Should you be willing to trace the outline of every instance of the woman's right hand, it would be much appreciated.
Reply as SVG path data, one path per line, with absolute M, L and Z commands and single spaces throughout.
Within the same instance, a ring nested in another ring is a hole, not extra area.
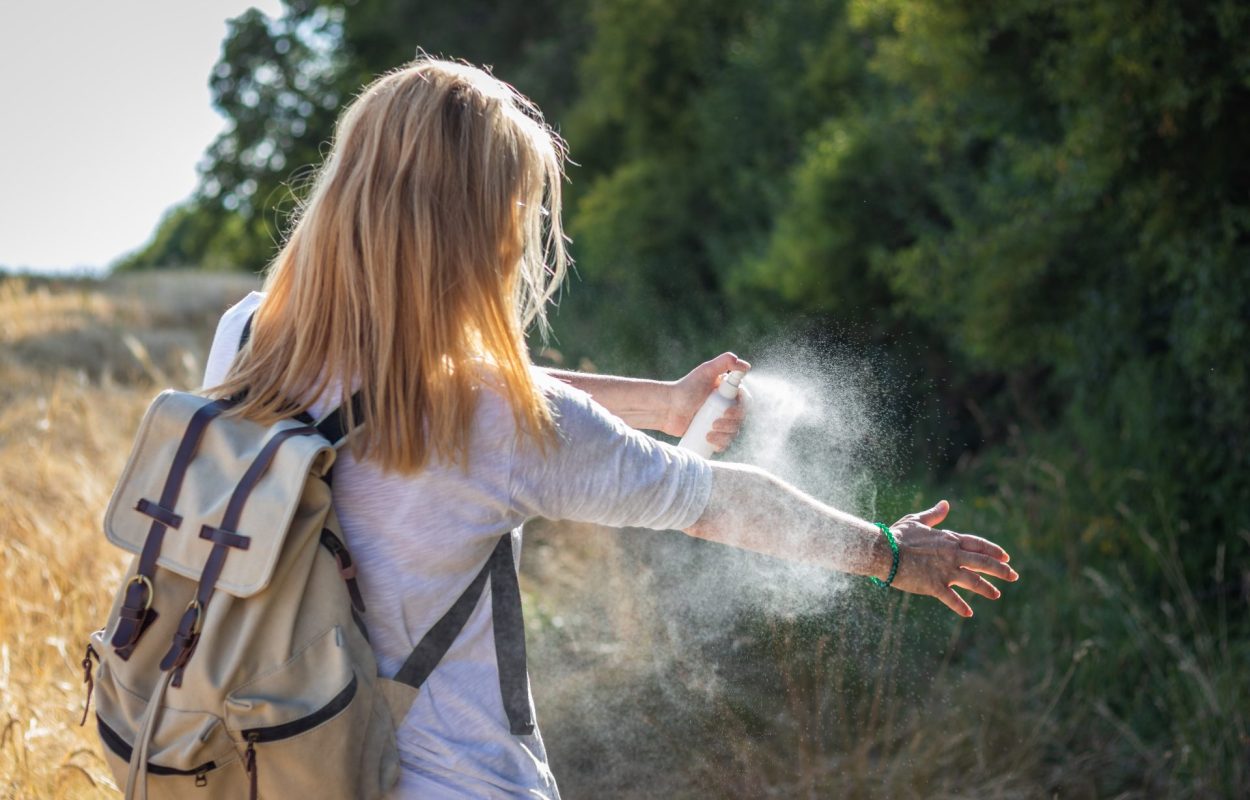
M 746 372 L 751 369 L 751 364 L 731 353 L 727 352 L 696 367 L 682 378 L 667 384 L 669 389 L 667 406 L 663 417 L 664 423 L 658 430 L 678 438 L 684 435 L 698 410 L 718 386 L 726 373 L 732 370 Z M 737 436 L 745 417 L 750 395 L 749 391 L 745 385 L 740 388 L 738 401 L 729 406 L 722 416 L 715 421 L 707 438 L 717 452 L 721 452 L 731 444 Z
M 999 599 L 1001 592 L 977 572 L 1012 582 L 1018 580 L 1018 574 L 1008 565 L 1009 555 L 999 546 L 983 538 L 936 528 L 946 517 L 951 506 L 943 499 L 926 511 L 906 515 L 891 527 L 900 550 L 898 571 L 892 585 L 904 591 L 935 597 L 960 616 L 971 617 L 973 613 L 969 605 L 952 587 L 961 587 L 991 599 Z M 881 544 L 885 546 L 889 557 L 888 546 L 883 537 Z

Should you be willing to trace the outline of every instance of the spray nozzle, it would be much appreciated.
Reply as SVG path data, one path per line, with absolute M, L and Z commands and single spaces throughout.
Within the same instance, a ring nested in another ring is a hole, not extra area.
M 718 388 L 718 392 L 724 397 L 729 398 L 735 398 L 738 393 L 740 384 L 745 376 L 745 371 L 734 370 L 727 373 Z

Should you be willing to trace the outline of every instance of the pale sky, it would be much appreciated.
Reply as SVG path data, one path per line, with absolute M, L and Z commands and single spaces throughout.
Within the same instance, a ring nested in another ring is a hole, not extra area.
M 226 32 L 226 21 L 254 5 L 272 17 L 281 14 L 280 0 L 18 0 L 0 5 L 0 266 L 45 271 L 103 267 L 147 242 L 164 211 L 192 193 L 197 181 L 196 164 L 225 122 L 212 107 L 207 81 Z

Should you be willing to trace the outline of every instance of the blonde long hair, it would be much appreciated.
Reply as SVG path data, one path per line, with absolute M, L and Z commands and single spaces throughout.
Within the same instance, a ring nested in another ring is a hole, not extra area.
M 545 307 L 560 284 L 568 263 L 560 214 L 565 144 L 546 124 L 535 105 L 509 85 L 472 66 L 425 57 L 374 80 L 350 105 L 338 120 L 333 147 L 316 178 L 290 237 L 270 266 L 249 343 L 214 396 L 246 395 L 233 412 L 268 424 L 306 409 L 338 380 L 345 409 L 357 382 L 368 424 L 352 439 L 353 452 L 393 471 L 416 473 L 434 456 L 467 464 L 469 438 L 483 369 L 510 404 L 519 430 L 544 446 L 554 429 L 550 409 L 532 377 L 524 332 L 535 321 L 546 331 Z

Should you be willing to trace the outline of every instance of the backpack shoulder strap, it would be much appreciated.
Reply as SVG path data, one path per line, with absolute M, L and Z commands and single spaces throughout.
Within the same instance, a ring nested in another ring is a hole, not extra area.
M 253 320 L 256 311 L 252 311 L 248 316 L 243 327 L 238 344 L 237 351 L 241 351 L 250 339 Z
M 462 594 L 418 643 L 393 679 L 414 688 L 420 688 L 445 655 L 468 621 L 482 594 L 489 578 L 491 590 L 492 620 L 501 696 L 512 735 L 531 735 L 536 727 L 528 691 L 525 638 L 521 601 L 512 546 L 511 532 L 502 535 L 483 568 Z
M 347 416 L 342 405 L 330 413 L 316 424 L 317 431 L 328 441 L 337 448 L 344 442 L 350 432 L 347 428 Z M 362 393 L 358 391 L 351 396 L 351 405 L 352 417 L 357 428 L 363 424 L 364 414 Z

